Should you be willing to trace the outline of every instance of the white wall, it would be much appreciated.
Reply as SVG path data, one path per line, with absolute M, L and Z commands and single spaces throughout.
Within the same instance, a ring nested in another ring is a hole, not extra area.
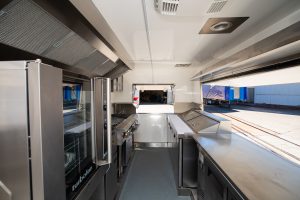
M 196 99 L 197 93 L 196 95 L 194 91 L 195 85 L 194 87 L 195 82 L 189 80 L 195 73 L 195 68 L 177 68 L 173 65 L 165 64 L 157 64 L 153 66 L 153 83 L 152 80 L 152 67 L 148 64 L 137 64 L 135 68 L 123 75 L 123 92 L 112 92 L 112 103 L 123 103 L 132 101 L 132 84 L 138 84 L 145 83 L 149 84 L 156 83 L 154 84 L 166 83 L 175 84 L 175 102 L 192 102 Z
M 261 86 L 255 87 L 255 91 L 254 102 L 257 103 L 262 103 L 280 105 L 300 106 L 300 83 L 294 83 L 290 84 L 281 84 L 275 85 Z
M 201 97 L 202 93 L 200 91 L 200 81 L 193 81 L 193 102 L 200 104 L 202 104 L 202 95 Z

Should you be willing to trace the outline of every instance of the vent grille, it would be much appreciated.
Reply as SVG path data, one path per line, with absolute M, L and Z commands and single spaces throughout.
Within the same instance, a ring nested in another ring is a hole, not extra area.
M 61 40 L 57 42 L 53 45 L 51 49 L 50 49 L 42 55 L 44 56 L 51 59 L 59 61 L 66 64 L 71 65 L 71 66 L 75 64 L 80 60 L 84 58 L 89 56 L 91 53 L 95 51 L 95 49 L 88 43 L 76 34 L 73 32 L 71 32 Z
M 154 7 L 158 10 L 159 10 L 161 14 L 166 15 L 176 15 L 178 8 L 179 4 L 179 0 L 155 0 L 154 3 Z
M 0 42 L 7 45 L 29 52 L 36 54 L 40 54 L 45 51 L 70 32 L 70 30 L 64 26 L 61 25 L 55 18 L 50 16 L 43 10 L 39 8 L 36 4 L 29 0 L 14 0 L 6 6 L 1 10 L 0 21 Z
M 175 67 L 187 67 L 191 66 L 191 63 L 186 63 L 188 64 L 176 64 Z
M 221 11 L 222 9 L 226 4 L 228 0 L 215 0 L 213 4 L 212 2 L 212 4 L 208 10 L 207 13 L 216 13 Z

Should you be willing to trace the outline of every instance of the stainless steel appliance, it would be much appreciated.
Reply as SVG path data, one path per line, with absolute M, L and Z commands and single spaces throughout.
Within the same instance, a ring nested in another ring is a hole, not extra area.
M 117 194 L 118 188 L 118 168 L 117 164 L 118 162 L 117 151 L 116 134 L 113 133 L 112 136 L 112 162 L 110 165 L 109 169 L 106 174 L 105 177 L 105 200 L 114 200 Z
M 112 141 L 111 134 L 112 136 L 111 127 L 111 108 L 110 97 L 111 87 L 110 83 L 111 83 L 109 78 L 102 78 L 98 77 L 93 79 L 93 83 L 94 97 L 93 95 L 94 101 L 94 106 L 93 104 L 94 109 L 95 129 L 95 145 L 100 148 L 96 148 L 96 162 L 99 166 L 103 165 L 110 164 L 112 159 L 112 147 L 111 145 Z
M 119 178 L 123 172 L 124 168 L 129 165 L 128 164 L 130 159 L 133 151 L 134 137 L 134 133 L 136 129 L 138 124 L 138 120 L 137 120 L 135 115 L 130 115 L 129 117 L 124 120 L 119 124 L 115 127 L 117 139 L 118 149 L 118 170 Z
M 0 91 L 1 95 L 0 140 L 0 193 L 4 199 L 23 200 L 37 199 L 42 200 L 64 200 L 74 199 L 78 200 L 99 199 L 104 199 L 104 183 L 100 189 L 108 166 L 98 166 L 110 162 L 110 115 L 109 92 L 103 95 L 105 91 L 110 91 L 109 84 L 105 86 L 108 90 L 93 92 L 92 90 L 105 85 L 80 76 L 67 74 L 60 69 L 44 64 L 38 61 L 31 61 L 0 62 Z M 102 129 L 94 126 L 100 118 L 106 121 L 107 126 Z M 98 106 L 105 101 L 101 109 L 105 107 L 105 111 L 97 112 Z M 106 151 L 105 156 L 99 155 L 102 150 Z M 97 97 L 102 96 L 102 103 Z M 99 138 L 106 138 L 106 145 L 103 139 Z M 97 109 L 92 109 L 93 105 Z
M 0 133 L 0 180 L 7 188 L 6 199 L 22 200 L 39 199 L 58 199 L 62 200 L 66 199 L 65 185 L 64 156 L 64 137 L 63 114 L 62 109 L 63 105 L 62 96 L 62 70 L 48 66 L 39 62 L 35 62 L 18 61 L 16 62 L 0 62 L 0 83 L 1 103 L 0 110 L 1 114 Z
M 96 166 L 93 161 L 92 130 L 91 106 L 92 100 L 92 91 L 90 79 L 77 79 L 74 77 L 65 76 L 63 80 L 63 94 L 64 132 L 65 167 L 66 185 L 66 189 L 67 199 L 73 199 L 83 185 L 91 176 L 96 169 Z
M 198 153 L 196 144 L 191 137 L 190 133 L 182 134 L 178 134 L 176 129 L 173 125 L 169 119 L 168 124 L 168 142 L 169 150 L 176 182 L 177 184 L 177 188 L 178 194 L 183 195 L 190 195 L 190 188 L 197 188 L 197 159 Z

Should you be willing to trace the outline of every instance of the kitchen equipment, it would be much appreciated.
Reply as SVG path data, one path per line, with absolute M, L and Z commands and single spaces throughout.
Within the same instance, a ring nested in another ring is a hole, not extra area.
M 136 120 L 136 115 L 133 114 L 128 117 L 115 127 L 116 134 L 117 138 L 118 152 L 118 174 L 120 178 L 122 174 L 124 169 L 128 164 L 132 154 L 134 141 L 134 133 L 137 127 L 138 123 L 137 118 Z
M 112 159 L 112 155 L 111 148 L 112 150 L 111 142 L 112 138 L 111 137 L 112 133 L 111 132 L 111 112 L 110 95 L 111 87 L 110 83 L 111 83 L 109 78 L 103 78 L 97 77 L 93 79 L 94 101 L 94 105 L 95 131 L 95 145 L 100 148 L 96 148 L 96 164 L 100 166 L 103 165 L 110 164 Z
M 109 93 L 104 94 L 102 90 L 100 94 L 106 101 L 106 112 L 99 112 L 93 113 L 93 105 L 99 105 L 96 97 L 100 92 L 93 94 L 93 88 L 90 79 L 74 74 L 65 73 L 60 69 L 44 64 L 38 61 L 20 61 L 0 62 L 0 80 L 1 102 L 0 110 L 2 114 L 0 118 L 0 138 L 0 157 L 1 163 L 6 163 L 0 165 L 1 193 L 5 198 L 17 200 L 31 200 L 35 199 L 52 200 L 87 200 L 94 196 L 98 199 L 104 194 L 104 188 L 99 188 L 100 183 L 104 181 L 104 175 L 107 170 L 107 166 L 99 167 L 96 157 L 98 149 L 106 149 L 106 158 L 108 163 L 110 143 L 108 134 L 106 145 L 98 142 L 99 137 L 110 133 Z M 100 129 L 94 130 L 94 126 L 102 116 L 107 122 L 106 130 Z M 96 190 L 101 192 L 95 194 Z
M 90 79 L 77 79 L 74 77 L 64 76 L 63 83 L 63 102 L 64 124 L 64 139 L 65 161 L 66 193 L 68 199 L 73 199 L 77 195 L 81 188 L 89 179 L 95 171 L 97 167 L 94 163 L 93 151 L 92 120 L 91 106 L 92 102 L 92 91 Z
M 1 104 L 6 106 L 0 106 L 1 116 L 0 131 L 0 159 L 2 164 L 0 166 L 0 175 L 1 181 L 10 192 L 14 200 L 47 199 L 58 199 L 62 200 L 66 199 L 65 184 L 65 175 L 64 166 L 69 163 L 74 157 L 70 154 L 66 155 L 67 163 L 64 162 L 63 126 L 62 97 L 62 70 L 43 64 L 39 61 L 16 61 L 14 62 L 0 62 L 0 80 Z

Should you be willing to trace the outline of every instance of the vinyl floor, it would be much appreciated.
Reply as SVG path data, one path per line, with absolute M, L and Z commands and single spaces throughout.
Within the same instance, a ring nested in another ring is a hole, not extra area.
M 177 196 L 176 187 L 171 161 L 167 148 L 145 148 L 141 149 L 137 149 L 136 151 L 129 169 L 127 177 L 120 195 L 120 200 L 190 200 L 190 197 L 181 197 Z

